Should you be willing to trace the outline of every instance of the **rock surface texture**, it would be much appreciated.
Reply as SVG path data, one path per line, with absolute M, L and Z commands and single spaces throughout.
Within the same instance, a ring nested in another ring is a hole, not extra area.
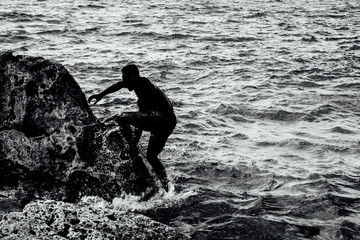
M 121 212 L 107 207 L 84 204 L 80 203 L 76 206 L 74 204 L 56 201 L 40 201 L 30 203 L 24 208 L 23 212 L 13 212 L 5 216 L 0 224 L 0 237 L 5 240 L 16 239 L 74 239 L 72 240 L 85 239 L 99 240 L 108 239 L 156 239 L 160 240 L 165 239 L 188 239 L 177 232 L 172 228 L 166 225 L 154 221 L 147 217 L 138 214 Z
M 10 52 L 0 54 L 0 217 L 10 212 L 22 210 L 27 203 L 37 200 L 51 200 L 75 203 L 83 196 L 99 196 L 108 201 L 125 193 L 129 193 L 147 197 L 155 192 L 157 188 L 143 161 L 138 152 L 130 151 L 131 140 L 125 139 L 121 132 L 121 127 L 112 128 L 102 125 L 92 112 L 80 87 L 74 79 L 61 64 L 38 57 L 20 56 L 15 56 Z M 66 209 L 76 205 L 70 205 L 60 202 L 28 204 L 22 213 L 12 213 L 4 217 L 2 229 L 14 215 L 20 221 L 28 219 L 33 214 L 32 209 L 39 208 L 46 208 L 48 212 L 43 217 L 48 217 L 52 205 L 54 209 L 60 206 Z M 71 219 L 63 219 L 69 223 L 65 229 L 56 228 L 52 231 L 69 231 L 76 236 L 82 232 L 85 226 L 77 228 L 71 223 Z M 48 223 L 49 219 L 44 219 L 44 225 L 40 226 L 53 228 Z M 111 225 L 111 229 L 115 229 L 120 226 Z M 112 215 L 116 219 L 123 219 L 118 216 Z M 93 234 L 98 234 L 94 228 Z

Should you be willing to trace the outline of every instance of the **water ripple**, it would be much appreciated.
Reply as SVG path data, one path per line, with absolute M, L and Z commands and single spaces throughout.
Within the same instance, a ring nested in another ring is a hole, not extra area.
M 121 68 L 128 63 L 137 63 L 143 76 L 148 77 L 168 94 L 173 102 L 179 123 L 161 156 L 180 196 L 188 188 L 197 190 L 195 194 L 170 206 L 158 206 L 145 210 L 140 205 L 139 210 L 156 219 L 174 226 L 195 239 L 305 239 L 352 239 L 360 235 L 359 210 L 359 133 L 360 102 L 359 97 L 360 59 L 358 55 L 360 43 L 358 34 L 360 5 L 357 0 L 243 1 L 194 1 L 188 0 L 171 2 L 159 0 L 89 1 L 56 0 L 38 1 L 2 0 L 0 12 L 0 51 L 13 50 L 18 54 L 41 56 L 61 62 L 77 80 L 87 96 L 100 91 L 121 78 Z M 136 111 L 136 98 L 125 90 L 108 96 L 92 108 L 100 119 L 125 111 Z

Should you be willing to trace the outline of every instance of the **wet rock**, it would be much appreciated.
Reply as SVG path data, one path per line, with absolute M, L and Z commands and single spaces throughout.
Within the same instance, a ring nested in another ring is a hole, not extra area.
M 0 79 L 1 85 L 0 94 L 1 98 L 0 105 L 0 128 L 16 129 L 24 133 L 29 137 L 48 135 L 65 127 L 71 128 L 71 127 L 87 125 L 96 123 L 96 119 L 86 101 L 85 97 L 76 81 L 74 79 L 62 65 L 39 57 L 14 56 L 9 52 L 0 55 Z
M 84 195 L 95 195 L 111 200 L 125 192 L 140 195 L 147 195 L 155 191 L 156 187 L 151 176 L 137 153 L 130 152 L 130 140 L 124 138 L 119 128 L 110 128 L 101 124 L 93 114 L 80 87 L 74 79 L 61 64 L 38 57 L 16 56 L 9 52 L 0 54 L 0 191 L 7 191 L 17 189 L 21 189 L 22 194 L 18 194 L 15 198 L 23 206 L 35 199 L 50 199 L 76 202 Z
M 145 216 L 128 212 L 125 213 L 102 204 L 102 202 L 96 202 L 92 204 L 84 203 L 75 204 L 55 201 L 40 201 L 27 204 L 22 212 L 15 212 L 5 215 L 0 223 L 0 239 L 7 239 L 104 239 L 180 239 L 188 239 L 177 232 L 173 228 L 158 222 L 156 222 Z

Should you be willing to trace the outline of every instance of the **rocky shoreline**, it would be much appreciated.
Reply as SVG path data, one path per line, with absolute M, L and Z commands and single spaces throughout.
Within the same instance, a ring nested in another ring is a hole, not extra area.
M 129 212 L 123 212 L 103 205 L 104 201 L 100 202 L 97 207 L 95 203 L 81 203 L 75 204 L 58 201 L 48 200 L 32 202 L 26 205 L 22 212 L 12 212 L 4 216 L 0 224 L 0 233 L 1 239 L 72 239 L 76 240 L 81 239 L 157 239 L 188 239 L 177 232 L 173 228 L 161 223 L 154 221 L 147 217 L 142 215 Z
M 138 150 L 131 150 L 132 139 L 126 139 L 121 132 L 122 127 L 105 126 L 93 114 L 79 85 L 62 64 L 39 57 L 15 56 L 10 52 L 0 53 L 0 217 L 2 217 L 0 235 L 1 239 L 63 239 L 177 239 L 182 238 L 172 228 L 153 221 L 145 216 L 129 213 L 120 214 L 118 210 L 107 208 L 94 209 L 78 204 L 82 196 L 98 196 L 108 201 L 124 193 L 137 195 L 146 200 L 158 191 L 155 180 L 148 171 Z M 162 234 L 167 238 L 161 238 Z

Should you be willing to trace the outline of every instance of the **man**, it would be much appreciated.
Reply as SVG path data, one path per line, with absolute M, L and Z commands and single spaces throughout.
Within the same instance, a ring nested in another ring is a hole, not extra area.
M 139 112 L 129 112 L 114 116 L 109 120 L 114 120 L 120 124 L 129 124 L 135 127 L 135 134 L 133 141 L 136 146 L 141 136 L 143 130 L 151 132 L 146 155 L 148 161 L 157 175 L 166 191 L 168 191 L 168 181 L 164 166 L 163 166 L 158 157 L 158 156 L 164 147 L 169 136 L 176 126 L 176 117 L 174 113 L 172 104 L 163 91 L 153 84 L 146 78 L 140 76 L 139 71 L 136 65 L 127 65 L 122 70 L 123 76 L 122 74 L 123 81 L 118 82 L 106 89 L 101 93 L 90 96 L 88 100 L 89 104 L 94 99 L 96 100 L 95 104 L 99 101 L 106 95 L 117 91 L 123 88 L 126 88 L 130 91 L 134 91 L 138 98 L 137 104 L 139 109 Z

